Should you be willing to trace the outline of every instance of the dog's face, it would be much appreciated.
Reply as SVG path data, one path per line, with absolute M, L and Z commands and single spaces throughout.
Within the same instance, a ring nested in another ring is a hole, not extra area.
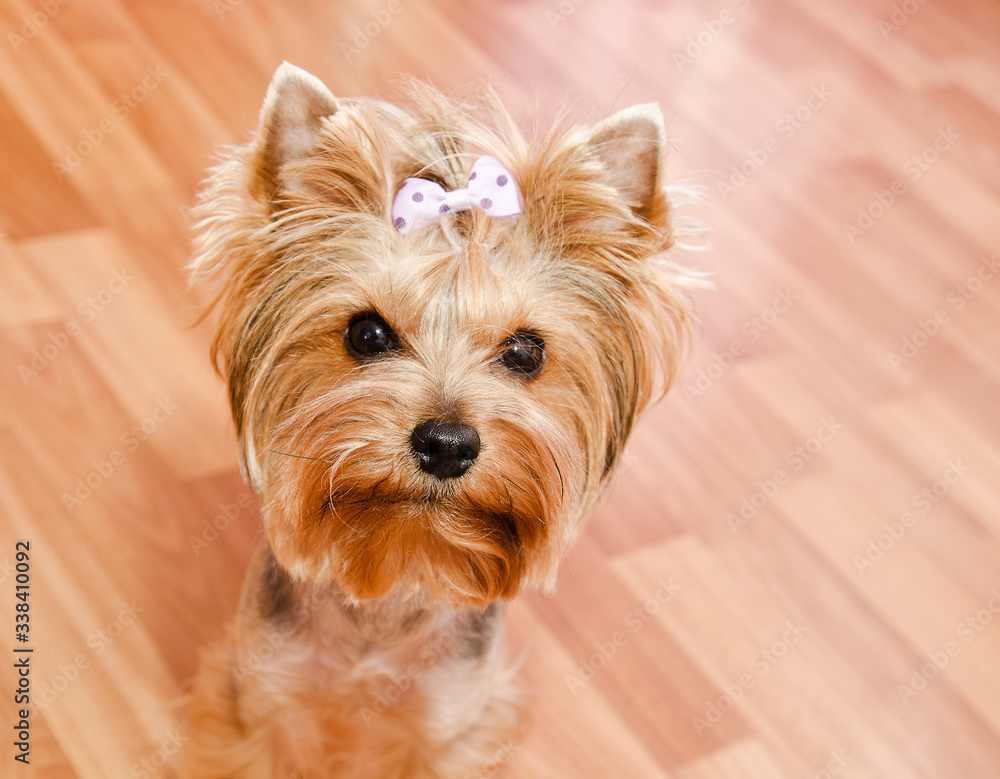
M 284 65 L 271 84 L 256 141 L 216 170 L 200 203 L 201 224 L 194 263 L 195 278 L 217 276 L 221 318 L 216 344 L 228 380 L 245 470 L 262 501 L 266 531 L 275 556 L 292 575 L 335 585 L 357 601 L 382 596 L 397 587 L 436 599 L 481 606 L 530 585 L 550 586 L 559 561 L 618 459 L 637 412 L 650 396 L 659 368 L 669 384 L 689 321 L 683 274 L 651 262 L 670 245 L 667 203 L 661 191 L 662 119 L 649 106 L 625 111 L 593 129 L 563 132 L 529 148 L 497 106 L 471 116 L 429 90 L 420 90 L 410 111 L 371 101 L 338 102 L 315 78 Z M 520 192 L 521 215 L 500 219 L 474 209 L 444 216 L 440 222 L 401 235 L 390 215 L 393 200 L 407 176 L 434 180 L 449 191 L 466 185 L 473 159 L 487 152 L 506 164 Z

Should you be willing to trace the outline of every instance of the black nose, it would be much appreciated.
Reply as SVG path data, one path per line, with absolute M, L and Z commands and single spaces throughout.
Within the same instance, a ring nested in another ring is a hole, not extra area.
M 454 423 L 436 419 L 422 421 L 413 431 L 410 440 L 411 447 L 418 457 L 421 469 L 442 480 L 459 476 L 465 473 L 480 453 L 480 439 L 476 430 L 469 425 L 462 423 Z

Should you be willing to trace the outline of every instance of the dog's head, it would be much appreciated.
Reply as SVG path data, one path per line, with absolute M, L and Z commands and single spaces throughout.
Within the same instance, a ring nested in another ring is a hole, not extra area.
M 212 175 L 201 197 L 193 279 L 214 279 L 221 316 L 214 347 L 229 388 L 245 471 L 262 501 L 267 536 L 278 561 L 295 576 L 338 585 L 351 598 L 363 601 L 399 588 L 454 602 L 480 605 L 515 594 L 522 585 L 551 586 L 559 560 L 617 463 L 635 418 L 658 384 L 670 385 L 690 322 L 685 275 L 660 256 L 672 244 L 668 203 L 662 190 L 663 126 L 659 111 L 650 105 L 627 109 L 590 129 L 569 128 L 529 143 L 493 97 L 482 98 L 475 107 L 456 105 L 429 88 L 414 86 L 408 109 L 373 100 L 337 100 L 316 78 L 285 64 L 271 82 L 255 142 L 234 152 Z M 484 153 L 496 159 L 515 188 L 518 215 L 497 217 L 479 208 L 449 211 L 425 226 L 403 231 L 392 207 L 408 177 L 424 178 L 448 192 L 467 187 L 475 160 Z

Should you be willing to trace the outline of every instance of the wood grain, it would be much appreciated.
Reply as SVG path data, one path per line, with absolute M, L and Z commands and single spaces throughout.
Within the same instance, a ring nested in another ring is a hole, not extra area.
M 216 147 L 247 139 L 271 73 L 284 58 L 315 72 L 338 94 L 390 94 L 400 74 L 415 74 L 457 91 L 496 82 L 527 121 L 546 121 L 561 105 L 586 122 L 633 103 L 658 101 L 669 119 L 671 178 L 702 186 L 708 197 L 690 213 L 710 225 L 712 249 L 687 258 L 713 275 L 718 289 L 703 298 L 700 344 L 671 396 L 647 414 L 629 449 L 627 465 L 564 567 L 557 596 L 527 595 L 512 607 L 509 643 L 535 704 L 532 736 L 504 757 L 501 776 L 720 779 L 833 776 L 921 779 L 1000 776 L 1000 115 L 1000 8 L 989 2 L 760 0 L 706 4 L 570 0 L 532 3 L 209 0 L 1 1 L 0 28 L 0 415 L 0 717 L 0 776 L 94 779 L 165 776 L 200 649 L 233 614 L 244 567 L 259 531 L 259 513 L 240 477 L 223 390 L 208 361 L 208 327 L 195 324 L 197 299 L 185 290 L 189 205 Z M 31 541 L 31 765 L 14 762 L 14 543 Z

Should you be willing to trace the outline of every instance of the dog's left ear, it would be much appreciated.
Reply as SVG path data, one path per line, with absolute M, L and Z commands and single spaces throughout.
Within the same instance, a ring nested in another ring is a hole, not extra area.
M 648 220 L 652 219 L 663 199 L 661 177 L 661 169 L 666 145 L 664 124 L 660 108 L 655 104 L 641 104 L 622 110 L 596 125 L 591 132 L 588 145 L 603 167 L 605 182 L 615 188 L 623 200 L 627 202 L 636 214 Z
M 295 189 L 295 181 L 288 175 L 287 166 L 306 158 L 316 147 L 323 120 L 337 112 L 338 104 L 334 96 L 317 77 L 285 61 L 276 71 L 269 86 L 261 114 L 256 145 L 256 174 L 263 198 L 274 205 L 279 191 L 283 188 Z

